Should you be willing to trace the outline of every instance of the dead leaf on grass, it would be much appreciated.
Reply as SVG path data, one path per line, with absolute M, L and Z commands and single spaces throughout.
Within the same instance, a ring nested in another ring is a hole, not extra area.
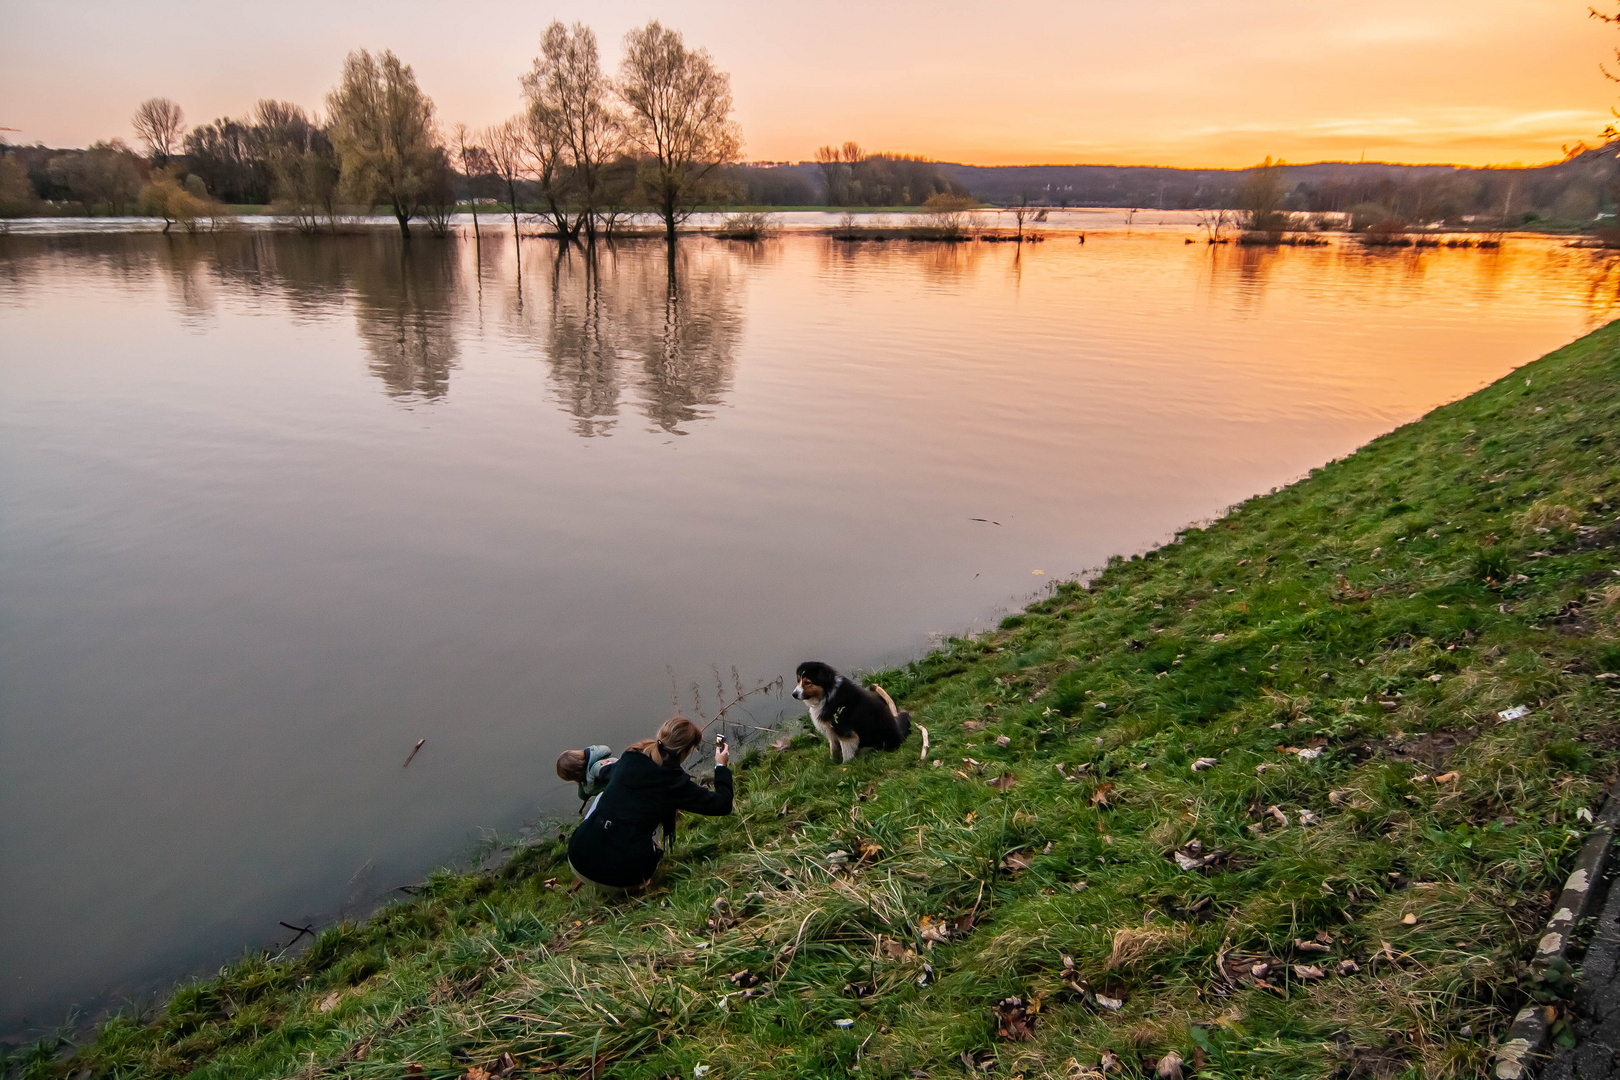
M 1192 763 L 1191 769 L 1196 772 L 1209 768 L 1219 763 L 1218 758 L 1204 757 L 1200 757 Z
M 1007 791 L 1017 783 L 1016 777 L 1011 772 L 1005 772 L 1001 776 L 986 782 L 989 786 L 1001 791 Z
M 1155 1075 L 1161 1080 L 1183 1080 L 1183 1059 L 1179 1053 L 1173 1050 L 1160 1059 L 1155 1070 Z
M 1302 980 L 1313 980 L 1323 978 L 1325 973 L 1321 967 L 1314 965 L 1293 965 L 1292 969 L 1295 975 Z
M 1038 1019 L 1035 1013 L 1024 999 L 1017 997 L 1009 997 L 998 1003 L 996 1009 L 998 1026 L 997 1033 L 999 1038 L 1015 1041 L 1031 1041 L 1034 1037 L 1034 1027 Z
M 1105 808 L 1109 806 L 1108 797 L 1115 787 L 1115 782 L 1109 781 L 1099 786 L 1090 798 L 1091 804 L 1099 808 Z
M 1027 850 L 1019 849 L 1007 853 L 1001 861 L 1001 869 L 1016 872 L 1028 869 L 1032 861 L 1032 857 Z

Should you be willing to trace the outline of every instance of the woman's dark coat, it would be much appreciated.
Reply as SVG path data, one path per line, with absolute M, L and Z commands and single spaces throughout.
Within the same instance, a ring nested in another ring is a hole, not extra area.
M 602 885 L 624 888 L 636 887 L 651 879 L 663 851 L 653 842 L 656 828 L 665 825 L 666 837 L 673 835 L 676 812 L 683 810 L 710 816 L 730 815 L 733 805 L 733 780 L 728 766 L 716 766 L 713 791 L 702 787 L 687 774 L 672 754 L 666 754 L 665 764 L 659 765 L 649 755 L 629 750 L 607 769 L 608 786 L 569 840 L 568 857 L 575 870 L 589 880 Z

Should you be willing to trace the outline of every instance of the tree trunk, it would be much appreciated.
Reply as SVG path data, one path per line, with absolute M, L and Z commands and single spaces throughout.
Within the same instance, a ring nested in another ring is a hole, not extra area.
M 664 218 L 666 231 L 666 241 L 672 253 L 676 240 L 675 203 L 674 199 L 665 197 L 662 213 Z
M 410 239 L 409 219 L 409 215 L 396 205 L 394 209 L 394 213 L 398 222 L 402 232 L 402 236 L 406 239 Z

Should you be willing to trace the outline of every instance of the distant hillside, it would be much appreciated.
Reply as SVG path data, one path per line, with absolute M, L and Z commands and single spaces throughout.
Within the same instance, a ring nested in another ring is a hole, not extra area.
M 1379 206 L 1410 220 L 1445 220 L 1487 216 L 1521 224 L 1525 219 L 1579 224 L 1613 212 L 1620 190 L 1614 148 L 1587 150 L 1559 163 L 1533 167 L 1478 168 L 1446 165 L 1407 165 L 1376 162 L 1322 162 L 1284 166 L 1287 210 L 1349 212 L 1360 207 Z M 987 203 L 1008 204 L 1023 200 L 1058 207 L 1100 206 L 1178 209 L 1235 208 L 1239 189 L 1253 169 L 1187 169 L 1147 166 L 1075 165 L 977 166 L 931 162 L 932 169 Z M 749 202 L 783 205 L 827 204 L 827 191 L 821 170 L 814 161 L 793 164 L 737 167 L 734 176 L 747 187 Z

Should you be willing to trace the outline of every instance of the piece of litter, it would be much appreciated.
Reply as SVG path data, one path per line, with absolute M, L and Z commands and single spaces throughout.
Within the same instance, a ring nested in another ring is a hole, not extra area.
M 834 1025 L 839 1028 L 850 1028 L 854 1026 L 855 1020 L 848 1018 L 834 1020 Z
M 1185 871 L 1190 871 L 1201 868 L 1204 864 L 1204 859 L 1190 857 L 1180 852 L 1176 852 L 1174 856 L 1175 860 L 1180 868 Z
M 1593 821 L 1593 816 L 1590 810 L 1584 807 L 1577 810 L 1576 815 L 1577 819 L 1583 821 L 1590 823 Z
M 1417 924 L 1418 918 L 1415 913 L 1409 912 L 1402 917 L 1402 923 L 1409 926 Z
M 1323 751 L 1322 748 L 1306 748 L 1298 751 L 1297 756 L 1302 760 L 1313 760 L 1321 755 Z
M 711 1071 L 711 1067 L 706 1065 L 699 1064 L 693 1067 L 693 1074 L 694 1080 L 700 1080 Z
M 1517 720 L 1529 714 L 1530 710 L 1527 706 L 1521 705 L 1517 705 L 1505 710 L 1500 711 L 1498 714 L 1499 719 L 1504 722 Z
M 1300 812 L 1298 819 L 1300 827 L 1320 824 L 1320 819 L 1313 811 L 1305 810 Z
M 1201 757 L 1194 761 L 1191 767 L 1193 771 L 1199 771 L 1206 769 L 1219 763 L 1218 759 L 1209 757 Z
M 1116 1011 L 1122 1008 L 1124 1003 L 1121 999 L 1114 998 L 1097 992 L 1094 996 L 1096 1003 L 1105 1008 L 1111 1010 Z

